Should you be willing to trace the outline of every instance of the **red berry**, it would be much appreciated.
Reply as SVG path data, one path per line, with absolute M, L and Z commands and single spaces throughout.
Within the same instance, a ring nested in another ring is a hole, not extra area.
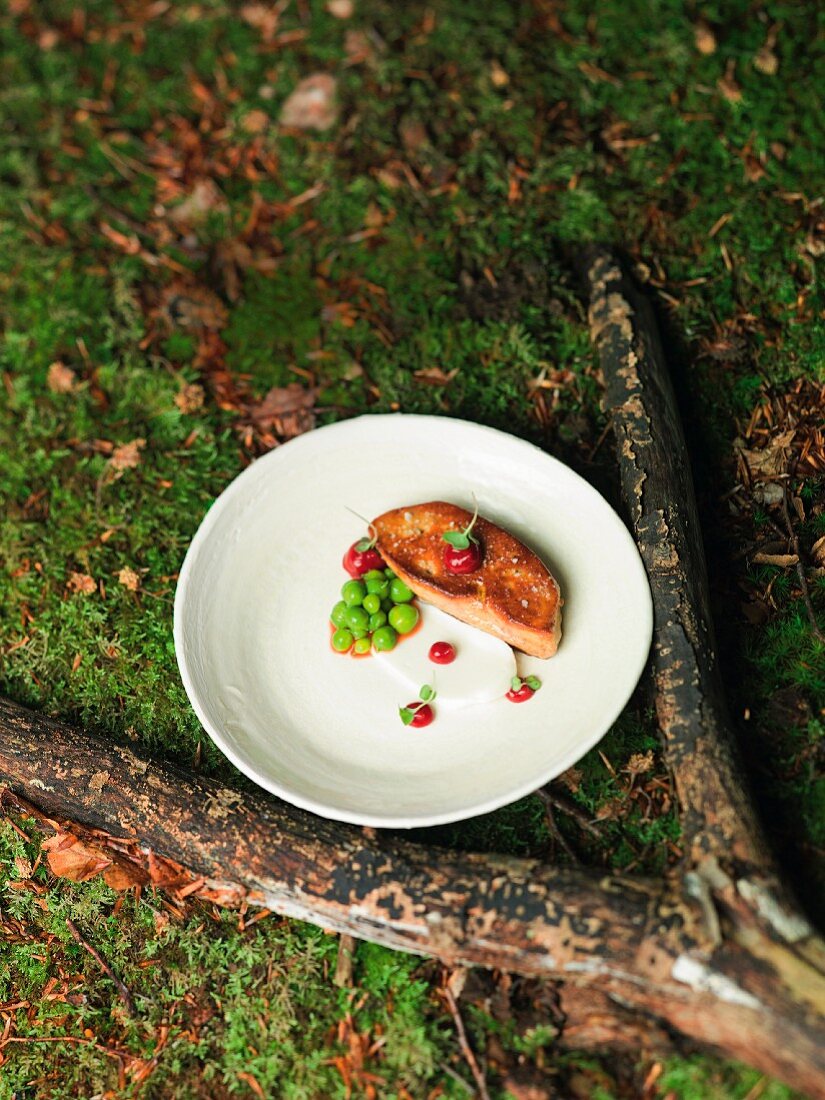
M 436 664 L 445 665 L 452 663 L 455 659 L 456 655 L 455 647 L 449 642 L 440 641 L 435 643 L 430 647 L 429 654 L 429 660 Z
M 355 579 L 359 578 L 365 573 L 371 570 L 384 569 L 386 564 L 378 551 L 373 547 L 359 551 L 360 539 L 346 551 L 342 563 L 345 570 Z
M 535 693 L 531 687 L 523 682 L 519 688 L 509 690 L 506 694 L 507 699 L 515 703 L 520 703 L 529 700 Z
M 409 725 L 415 728 L 421 728 L 429 725 L 434 719 L 434 712 L 432 708 L 429 704 L 425 704 L 421 705 L 419 701 L 415 701 L 407 705 L 409 709 L 414 710 L 414 714 Z
M 482 560 L 482 551 L 479 543 L 471 541 L 468 547 L 461 549 L 456 548 L 450 544 L 446 546 L 443 555 L 443 560 L 446 570 L 453 575 L 464 575 L 474 572 L 480 567 Z

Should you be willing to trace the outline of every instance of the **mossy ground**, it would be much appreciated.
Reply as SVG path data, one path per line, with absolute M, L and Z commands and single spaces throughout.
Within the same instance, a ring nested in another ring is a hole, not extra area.
M 425 8 L 359 0 L 350 19 L 335 18 L 322 4 L 228 6 L 223 0 L 145 7 L 106 0 L 83 6 L 15 0 L 0 27 L 0 290 L 5 308 L 0 365 L 0 689 L 13 698 L 185 762 L 216 771 L 228 767 L 202 736 L 177 676 L 170 628 L 175 575 L 203 512 L 256 449 L 238 429 L 240 402 L 216 400 L 222 370 L 241 384 L 247 403 L 293 381 L 316 386 L 319 422 L 367 410 L 447 413 L 502 427 L 546 446 L 611 494 L 612 482 L 591 347 L 564 253 L 583 239 L 605 238 L 626 250 L 660 299 L 694 452 L 727 680 L 757 788 L 778 844 L 812 909 L 823 900 L 825 819 L 821 759 L 825 671 L 794 573 L 748 563 L 738 550 L 768 529 L 770 515 L 748 507 L 729 523 L 734 441 L 767 386 L 779 391 L 801 376 L 824 380 L 822 307 L 813 264 L 822 249 L 815 189 L 823 163 L 815 6 L 786 3 L 557 5 L 434 1 Z M 352 1033 L 385 1040 L 365 1058 L 380 1097 L 464 1096 L 463 1065 L 431 964 L 360 945 L 352 995 L 331 986 L 335 939 L 272 917 L 240 930 L 237 917 L 198 909 L 170 917 L 160 897 L 118 899 L 102 885 L 55 881 L 42 865 L 26 877 L 38 848 L 4 825 L 2 911 L 9 930 L 0 961 L 1 999 L 19 1037 L 70 1035 L 90 1042 L 6 1045 L 0 1097 L 112 1094 L 175 1097 L 202 1095 L 344 1096 L 344 1080 L 334 1062 Z M 656 871 L 678 850 L 678 832 L 643 694 L 570 779 L 570 793 L 600 824 L 598 842 L 560 815 L 559 828 L 584 859 Z M 644 1075 L 553 1052 L 552 1033 L 507 1027 L 472 1007 L 467 1018 L 476 1047 L 486 1051 L 493 1095 L 508 1095 L 492 1043 L 567 1095 L 637 1095 Z M 496 814 L 424 837 L 438 843 L 558 855 L 537 799 L 528 799 Z M 692 1058 L 667 1064 L 652 1095 L 697 1098 L 789 1095 L 744 1069 Z M 322 135 L 279 130 L 274 120 L 299 78 L 322 69 L 339 78 L 339 121 Z M 135 994 L 138 1019 L 125 1016 L 113 986 L 66 930 L 70 915 Z M 797 532 L 806 550 L 825 532 L 820 479 L 798 487 L 807 510 Z M 741 615 L 741 600 L 769 589 L 767 621 L 754 626 Z M 99 1039 L 139 1059 L 119 1083 L 118 1062 L 93 1044 Z M 201 209 L 179 216 L 200 180 L 217 185 Z M 825 580 L 810 572 L 811 599 L 822 615 Z M 652 751 L 651 768 L 634 777 L 632 761 Z M 663 780 L 651 814 L 647 778 Z M 119 580 L 125 568 L 139 577 L 137 591 Z M 184 387 L 205 385 L 202 405 Z

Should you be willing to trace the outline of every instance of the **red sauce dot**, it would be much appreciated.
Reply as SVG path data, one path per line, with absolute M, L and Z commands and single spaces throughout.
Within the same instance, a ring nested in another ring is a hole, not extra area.
M 415 701 L 407 705 L 411 709 L 415 709 L 414 715 L 409 725 L 414 728 L 422 728 L 431 724 L 434 719 L 434 709 L 428 704 L 421 705 Z
M 429 654 L 429 658 L 434 664 L 446 665 L 451 663 L 455 660 L 456 654 L 455 646 L 448 642 L 440 641 L 435 643 L 430 647 Z
M 506 698 L 515 703 L 520 703 L 529 700 L 534 694 L 534 690 L 524 683 L 518 689 L 512 689 L 506 693 Z

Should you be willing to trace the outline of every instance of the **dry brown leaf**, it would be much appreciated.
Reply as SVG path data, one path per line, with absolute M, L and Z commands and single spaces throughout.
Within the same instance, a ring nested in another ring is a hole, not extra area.
M 204 287 L 186 284 L 182 281 L 176 280 L 162 291 L 159 309 L 159 316 L 165 328 L 203 328 L 213 331 L 220 331 L 227 322 L 227 310 L 218 295 Z
M 759 49 L 754 57 L 754 67 L 764 75 L 773 76 L 778 71 L 779 61 L 774 49 L 780 28 L 778 24 L 770 28 L 763 46 Z
M 97 585 L 93 577 L 83 573 L 72 571 L 69 575 L 67 583 L 67 589 L 71 592 L 87 595 L 97 591 Z
M 308 130 L 323 131 L 332 126 L 337 117 L 336 94 L 337 86 L 335 78 L 326 73 L 315 73 L 301 81 L 283 104 L 280 116 L 280 124 L 286 127 Z
M 766 479 L 775 477 L 786 471 L 788 451 L 796 433 L 796 428 L 790 428 L 770 438 L 764 447 L 756 449 L 739 448 L 740 452 L 747 463 L 751 476 L 756 479 Z
M 491 63 L 490 68 L 490 75 L 492 83 L 496 87 L 504 87 L 508 85 L 510 81 L 510 77 L 495 58 Z
M 313 388 L 307 389 L 295 381 L 284 387 L 273 387 L 257 405 L 251 405 L 248 410 L 250 419 L 258 431 L 273 431 L 280 439 L 289 439 L 311 429 L 315 426 L 314 404 L 316 392 Z
M 755 599 L 748 602 L 741 602 L 740 608 L 747 621 L 751 624 L 757 626 L 762 625 L 770 619 L 771 615 L 771 610 L 768 604 L 760 599 Z
M 193 876 L 185 870 L 180 864 L 162 857 L 150 850 L 148 854 L 148 876 L 154 886 L 172 889 L 183 887 L 190 883 Z
M 408 153 L 415 153 L 429 141 L 426 126 L 418 119 L 406 117 L 399 124 L 399 136 L 404 147 Z
M 825 566 L 825 536 L 821 536 L 813 545 L 810 552 L 812 558 L 818 565 Z
M 40 32 L 37 41 L 40 48 L 45 51 L 49 51 L 55 47 L 60 40 L 59 34 L 57 30 L 53 28 L 46 28 Z
M 553 1094 L 549 1091 L 549 1087 L 544 1087 L 531 1081 L 521 1081 L 512 1076 L 508 1076 L 503 1082 L 503 1086 L 506 1090 L 507 1100 L 552 1100 Z
M 219 906 L 229 908 L 239 908 L 248 897 L 248 893 L 244 887 L 238 884 L 213 880 L 207 880 L 197 891 L 197 896 L 204 900 L 213 902 Z
M 115 448 L 108 462 L 109 467 L 120 473 L 124 470 L 137 467 L 140 461 L 140 452 L 145 446 L 145 439 L 138 438 Z
M 696 48 L 704 55 L 710 55 L 714 53 L 717 47 L 716 37 L 712 28 L 705 20 L 700 19 L 695 26 L 694 31 Z
M 579 769 L 575 767 L 570 767 L 558 777 L 568 788 L 572 793 L 576 793 L 579 789 L 583 778 L 583 772 Z
M 717 86 L 725 99 L 729 102 L 735 103 L 742 101 L 742 92 L 735 78 L 735 73 L 736 61 L 732 59 L 727 63 L 725 74 L 717 82 Z
M 435 367 L 423 368 L 414 372 L 414 376 L 417 381 L 431 385 L 438 386 L 444 386 L 450 383 L 458 373 L 459 368 L 454 368 L 448 372 L 444 372 L 441 367 L 433 366 Z
M 14 864 L 18 875 L 23 879 L 28 879 L 31 877 L 33 869 L 30 860 L 23 856 L 16 856 L 14 860 Z
M 370 228 L 379 228 L 386 224 L 389 219 L 384 214 L 378 204 L 371 200 L 368 204 L 364 222 L 365 225 Z
M 136 234 L 127 235 L 121 232 L 105 222 L 100 222 L 100 229 L 104 236 L 125 253 L 131 255 L 138 255 L 141 250 L 140 241 Z
M 603 803 L 596 809 L 594 817 L 596 821 L 617 820 L 622 816 L 622 801 L 618 798 L 612 798 Z
M 602 68 L 588 61 L 580 61 L 577 66 L 582 73 L 589 79 L 595 82 L 605 82 L 617 87 L 622 87 L 622 81 L 611 74 Z
M 76 377 L 75 372 L 61 361 L 55 361 L 48 367 L 47 384 L 49 389 L 55 393 L 71 393 L 76 384 Z
M 344 48 L 347 58 L 347 64 L 351 66 L 367 61 L 373 61 L 375 57 L 375 50 L 366 33 L 360 30 L 350 29 L 345 33 Z
M 223 194 L 213 180 L 207 178 L 197 181 L 187 197 L 170 211 L 167 218 L 176 225 L 188 225 L 193 226 L 203 223 L 212 212 L 225 212 L 229 207 Z
M 633 753 L 624 769 L 632 778 L 646 773 L 652 769 L 654 763 L 654 759 L 652 750 L 648 750 L 644 753 Z
M 174 400 L 175 404 L 182 413 L 186 414 L 190 414 L 198 410 L 203 407 L 205 395 L 203 387 L 197 383 L 186 383 L 175 397 Z
M 80 840 L 71 833 L 58 833 L 42 842 L 42 848 L 47 854 L 47 860 L 53 874 L 77 882 L 87 881 L 111 865 L 112 861 L 98 848 Z
M 778 70 L 779 61 L 777 56 L 769 46 L 765 45 L 759 49 L 754 57 L 754 67 L 764 75 L 771 76 L 775 75 Z
M 260 1084 L 251 1073 L 244 1071 L 237 1071 L 237 1077 L 245 1082 L 254 1093 L 257 1096 L 261 1098 L 261 1100 L 265 1100 L 265 1094 Z
M 458 967 L 449 972 L 447 979 L 446 984 L 455 1000 L 459 1000 L 464 990 L 467 981 L 468 971 L 466 967 Z
M 123 891 L 133 887 L 145 885 L 148 881 L 148 876 L 142 868 L 130 862 L 115 863 L 103 870 L 103 879 L 110 888 L 117 891 Z
M 247 133 L 252 134 L 258 134 L 263 132 L 268 127 L 270 120 L 269 115 L 263 109 L 253 109 L 244 114 L 240 121 L 241 128 Z
M 280 15 L 279 6 L 260 3 L 250 3 L 240 7 L 241 18 L 251 26 L 260 31 L 265 42 L 271 41 L 274 37 L 279 23 Z
M 119 584 L 132 591 L 137 591 L 140 583 L 139 575 L 135 571 L 128 567 L 122 567 L 118 574 L 118 580 Z

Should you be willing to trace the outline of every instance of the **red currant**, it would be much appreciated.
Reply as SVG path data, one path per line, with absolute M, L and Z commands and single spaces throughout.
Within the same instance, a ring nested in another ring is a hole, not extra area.
M 419 701 L 415 701 L 407 705 L 409 709 L 414 710 L 414 714 L 409 725 L 415 728 L 420 728 L 430 725 L 434 719 L 434 712 L 431 706 L 426 703 L 422 705 Z
M 474 572 L 480 567 L 482 560 L 482 551 L 479 543 L 471 541 L 466 548 L 459 549 L 449 544 L 445 548 L 443 554 L 443 560 L 446 571 L 454 575 L 464 575 Z
M 343 567 L 352 577 L 357 579 L 370 570 L 385 569 L 385 563 L 379 552 L 373 546 L 366 549 L 359 549 L 361 542 L 360 540 L 348 548 L 343 558 Z
M 431 646 L 429 652 L 429 660 L 435 664 L 446 665 L 451 663 L 455 660 L 456 654 L 455 648 L 450 642 L 438 641 Z
M 534 689 L 524 682 L 519 688 L 509 690 L 506 694 L 507 699 L 515 703 L 520 703 L 529 700 L 535 694 Z

